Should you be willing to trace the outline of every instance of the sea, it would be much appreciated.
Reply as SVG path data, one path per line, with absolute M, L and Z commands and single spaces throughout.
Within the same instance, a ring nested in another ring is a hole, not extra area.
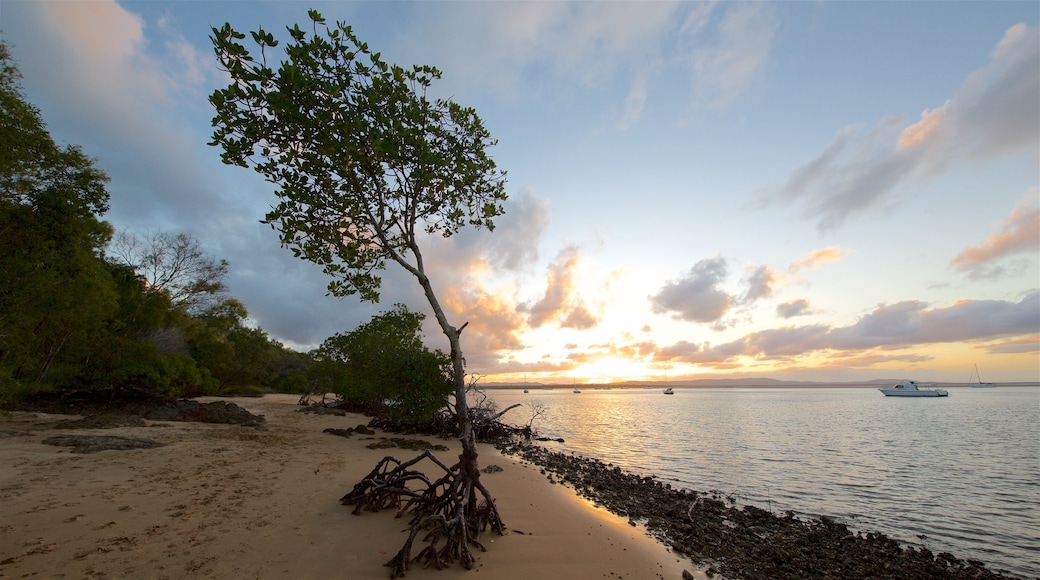
M 565 441 L 540 443 L 550 449 L 598 459 L 682 488 L 704 492 L 717 491 L 741 505 L 749 504 L 781 514 L 791 511 L 807 519 L 827 514 L 861 532 L 879 531 L 908 545 L 982 561 L 989 568 L 1028 578 L 1040 578 L 1040 385 L 986 388 L 950 387 L 948 398 L 886 398 L 874 387 L 675 388 L 675 395 L 664 395 L 661 387 L 572 388 L 490 389 L 486 391 L 501 410 L 514 403 L 522 403 L 502 418 L 520 426 L 530 421 L 540 435 Z

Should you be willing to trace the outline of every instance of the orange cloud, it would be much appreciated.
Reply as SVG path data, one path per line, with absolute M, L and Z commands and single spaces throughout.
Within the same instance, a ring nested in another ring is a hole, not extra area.
M 1008 255 L 1020 253 L 1036 253 L 1040 237 L 1040 204 L 1036 204 L 1037 192 L 1035 187 L 1028 197 L 1032 199 L 1012 210 L 1000 231 L 991 235 L 980 245 L 967 248 L 951 260 L 950 265 L 958 270 L 973 270 L 985 263 Z
M 922 113 L 920 121 L 904 129 L 899 138 L 897 145 L 898 149 L 906 149 L 938 139 L 946 123 L 946 112 L 949 105 L 949 100 L 941 107 L 934 110 L 926 110 Z
M 575 273 L 581 257 L 576 246 L 568 246 L 561 251 L 554 263 L 549 266 L 545 293 L 541 299 L 532 304 L 522 304 L 517 309 L 528 313 L 528 323 L 534 329 L 552 321 L 557 321 L 560 327 L 582 330 L 593 328 L 599 323 L 599 318 L 591 312 L 578 292 L 574 278 Z
M 788 268 L 790 273 L 795 274 L 803 270 L 809 270 L 817 268 L 826 263 L 838 261 L 842 259 L 848 254 L 848 250 L 835 246 L 831 246 L 822 249 L 814 250 L 807 255 L 794 261 Z
M 495 296 L 479 289 L 469 290 L 451 289 L 444 300 L 449 319 L 470 322 L 463 335 L 464 353 L 469 363 L 478 368 L 495 364 L 501 353 L 522 349 L 524 345 L 517 334 L 526 325 L 523 317 L 517 313 L 513 303 L 499 296 Z

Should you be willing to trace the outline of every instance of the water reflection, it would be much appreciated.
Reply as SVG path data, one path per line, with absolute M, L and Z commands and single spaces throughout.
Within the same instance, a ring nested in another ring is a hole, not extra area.
M 952 389 L 949 399 L 893 399 L 880 396 L 874 389 L 679 389 L 674 396 L 663 396 L 660 390 L 588 390 L 577 396 L 569 390 L 489 391 L 502 406 L 516 402 L 545 406 L 547 416 L 533 425 L 544 435 L 567 440 L 555 449 L 596 457 L 642 475 L 655 475 L 678 486 L 704 491 L 716 489 L 750 503 L 773 510 L 841 516 L 854 528 L 881 531 L 904 540 L 916 541 L 919 534 L 927 536 L 923 544 L 934 551 L 947 551 L 1034 576 L 1040 575 L 1040 559 L 1035 552 L 1040 540 L 1040 388 Z

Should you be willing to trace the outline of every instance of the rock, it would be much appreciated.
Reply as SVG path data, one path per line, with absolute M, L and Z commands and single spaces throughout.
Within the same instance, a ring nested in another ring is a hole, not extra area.
M 131 415 L 103 414 L 101 415 L 90 415 L 81 419 L 75 420 L 62 420 L 55 423 L 50 427 L 56 429 L 105 429 L 127 427 L 143 427 L 147 425 L 145 421 L 142 417 Z
M 72 447 L 71 453 L 92 453 L 107 450 L 147 449 L 164 446 L 164 444 L 156 441 L 145 439 L 110 436 L 80 435 L 58 435 L 46 439 L 41 442 L 48 445 Z
M 223 424 L 237 424 L 245 426 L 259 426 L 265 423 L 266 419 L 261 415 L 254 415 L 234 403 L 219 401 L 201 403 L 191 400 L 177 400 L 162 405 L 151 410 L 145 415 L 146 419 L 161 421 L 192 421 Z
M 397 447 L 410 450 L 417 451 L 431 450 L 436 451 L 447 451 L 448 449 L 445 445 L 432 444 L 424 440 L 394 437 L 389 439 L 383 438 L 366 446 L 370 449 L 384 449 Z

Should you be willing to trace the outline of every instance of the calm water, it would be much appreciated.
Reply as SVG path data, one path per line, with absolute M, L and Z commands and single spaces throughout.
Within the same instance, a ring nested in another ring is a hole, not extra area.
M 566 443 L 546 443 L 552 449 L 599 458 L 632 471 L 698 491 L 717 490 L 776 513 L 792 510 L 800 514 L 836 516 L 857 531 L 880 531 L 905 542 L 985 562 L 989 567 L 1040 578 L 1040 387 L 1004 387 L 977 389 L 952 387 L 948 398 L 889 398 L 872 388 L 803 388 L 677 389 L 674 396 L 664 396 L 659 389 L 584 390 L 580 395 L 570 390 L 488 390 L 501 408 L 518 401 L 526 404 L 504 417 L 512 423 L 527 423 L 532 405 L 543 405 L 547 413 L 533 424 L 541 435 L 564 438 Z

